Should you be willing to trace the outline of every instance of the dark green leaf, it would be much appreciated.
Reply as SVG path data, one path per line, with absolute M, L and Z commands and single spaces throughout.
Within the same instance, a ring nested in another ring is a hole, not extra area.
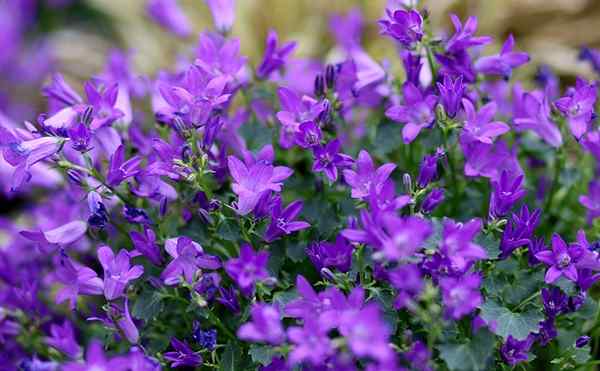
M 481 306 L 481 316 L 487 323 L 496 322 L 495 334 L 507 338 L 510 334 L 516 339 L 521 340 L 525 339 L 531 332 L 537 332 L 539 328 L 539 322 L 545 318 L 539 310 L 531 310 L 521 313 L 515 313 L 493 300 L 488 300 Z
M 492 236 L 481 233 L 475 238 L 475 242 L 484 248 L 487 254 L 489 259 L 493 259 L 497 258 L 500 253 L 499 241 Z
M 258 363 L 264 366 L 269 365 L 272 359 L 277 353 L 273 347 L 254 344 L 250 346 L 249 354 L 253 362 Z
M 478 371 L 490 369 L 489 365 L 492 357 L 495 343 L 495 337 L 486 330 L 480 330 L 473 338 L 466 343 L 460 344 L 446 344 L 439 346 L 440 356 L 444 360 L 451 371 Z
M 219 237 L 227 241 L 234 242 L 238 241 L 240 234 L 240 230 L 238 225 L 235 220 L 231 219 L 227 219 L 220 224 L 217 230 Z
M 224 351 L 221 357 L 220 368 L 221 371 L 238 371 L 241 367 L 241 359 L 242 355 L 239 348 L 237 344 L 233 342 L 229 342 L 226 346 Z
M 148 290 L 144 290 L 140 296 L 136 300 L 132 308 L 132 313 L 133 317 L 146 321 L 152 319 L 162 311 L 163 307 L 162 299 L 157 291 Z

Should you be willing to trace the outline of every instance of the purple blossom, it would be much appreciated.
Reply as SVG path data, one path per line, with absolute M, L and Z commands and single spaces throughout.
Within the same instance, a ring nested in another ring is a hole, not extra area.
M 146 6 L 146 10 L 149 16 L 158 24 L 175 35 L 184 38 L 189 36 L 192 32 L 191 24 L 184 12 L 178 5 L 176 0 L 148 0 Z
M 111 248 L 104 245 L 98 248 L 98 258 L 104 270 L 104 294 L 107 300 L 113 300 L 122 296 L 129 282 L 138 278 L 143 274 L 144 270 L 141 265 L 130 266 L 130 254 L 125 250 L 121 249 L 116 257 Z
M 514 52 L 513 50 L 515 42 L 512 34 L 510 34 L 504 44 L 499 54 L 480 58 L 475 64 L 475 67 L 477 71 L 486 75 L 496 75 L 501 76 L 507 79 L 510 77 L 513 69 L 529 62 L 530 58 L 528 54 L 524 52 Z
M 136 155 L 125 162 L 125 149 L 124 145 L 120 145 L 110 159 L 107 177 L 107 183 L 111 186 L 117 186 L 127 179 L 135 176 L 141 172 L 140 165 L 142 161 L 141 157 Z
M 144 226 L 144 232 L 142 233 L 135 231 L 130 231 L 130 237 L 133 243 L 134 249 L 135 247 L 134 253 L 142 255 L 149 259 L 151 263 L 157 266 L 162 265 L 162 259 L 159 246 L 156 242 L 156 236 L 153 230 L 147 226 Z
M 330 182 L 336 182 L 338 175 L 338 168 L 345 168 L 351 166 L 353 162 L 352 158 L 350 156 L 340 153 L 339 152 L 341 145 L 340 139 L 336 139 L 323 146 L 317 146 L 313 147 L 314 162 L 313 167 L 313 171 L 318 172 L 324 172 Z
M 552 235 L 552 250 L 545 250 L 537 253 L 535 256 L 538 260 L 549 266 L 545 276 L 545 283 L 554 283 L 559 277 L 564 276 L 568 279 L 575 282 L 578 278 L 576 264 L 582 257 L 584 253 L 583 248 L 578 245 L 567 246 L 563 239 L 557 234 Z
M 505 343 L 501 346 L 500 351 L 503 360 L 510 365 L 514 366 L 520 363 L 528 360 L 528 352 L 533 342 L 534 338 L 530 336 L 525 339 L 520 341 L 516 339 L 509 335 Z
M 419 187 L 424 188 L 437 177 L 438 161 L 445 156 L 444 150 L 442 148 L 438 148 L 434 154 L 424 156 L 421 162 L 419 169 L 419 173 L 417 179 L 417 183 Z
M 373 160 L 367 151 L 361 150 L 359 153 L 356 163 L 356 171 L 348 169 L 343 171 L 345 181 L 352 189 L 352 198 L 366 198 L 371 192 L 372 187 L 378 193 L 379 193 L 393 170 L 397 167 L 392 163 L 387 163 L 381 166 L 376 169 Z
M 420 55 L 404 50 L 401 54 L 402 61 L 406 76 L 406 80 L 415 86 L 420 86 L 420 77 L 423 64 L 422 60 Z M 441 96 L 442 94 L 441 90 L 440 92 Z M 447 84 L 444 82 L 445 86 Z M 460 101 L 460 98 L 457 99 Z
M 48 137 L 30 138 L 23 140 L 14 135 L 13 133 L 4 127 L 0 126 L 0 146 L 5 161 L 15 169 L 12 175 L 11 190 L 16 191 L 31 179 L 31 170 L 34 165 L 49 158 L 60 151 L 66 139 L 58 137 Z
M 579 203 L 584 206 L 587 210 L 587 217 L 589 224 L 596 218 L 600 215 L 600 181 L 593 180 L 589 183 L 588 194 L 579 196 Z
M 280 312 L 276 307 L 260 303 L 258 303 L 253 305 L 250 311 L 251 321 L 242 325 L 237 332 L 237 336 L 241 339 L 253 342 L 264 342 L 273 345 L 277 345 L 282 343 L 286 337 L 281 321 L 281 316 Z
M 201 269 L 209 269 L 213 270 L 222 267 L 218 258 L 204 253 L 202 247 L 197 243 L 187 237 L 168 238 L 165 242 L 165 250 L 173 259 L 167 266 L 161 274 L 161 278 L 167 285 L 171 285 L 179 283 L 182 276 L 187 283 L 192 283 L 197 272 Z
M 470 264 L 476 261 L 487 258 L 487 254 L 483 248 L 472 241 L 481 230 L 482 224 L 481 219 L 473 219 L 465 223 L 458 223 L 450 219 L 444 219 L 443 224 L 442 237 L 439 250 L 444 256 L 448 258 L 453 268 L 462 271 L 468 268 Z
M 359 310 L 349 310 L 344 312 L 340 319 L 339 331 L 347 339 L 350 350 L 358 357 L 370 357 L 382 363 L 390 362 L 394 357 L 394 353 L 389 345 L 389 330 L 381 315 L 379 307 L 376 304 L 372 303 Z
M 346 272 L 350 270 L 352 257 L 353 247 L 345 238 L 340 235 L 338 235 L 334 243 L 322 241 L 312 243 L 307 247 L 305 251 L 315 268 L 320 272 L 322 268 L 335 268 L 341 272 Z
M 521 246 L 531 246 L 535 243 L 533 237 L 534 231 L 540 221 L 541 209 L 536 209 L 531 214 L 527 205 L 523 205 L 520 210 L 519 214 L 512 214 L 511 221 L 508 222 L 504 230 L 500 244 L 501 258 L 506 258 L 517 248 Z
M 235 18 L 235 0 L 205 0 L 212 14 L 214 23 L 218 31 L 222 33 L 226 33 L 230 31 L 234 22 Z
M 203 360 L 201 355 L 195 353 L 185 341 L 181 341 L 174 337 L 170 341 L 172 347 L 174 351 L 164 353 L 164 356 L 167 361 L 171 363 L 170 366 L 174 368 L 183 367 L 187 366 L 192 367 L 200 366 Z
M 440 286 L 442 290 L 442 298 L 446 317 L 457 320 L 470 313 L 482 304 L 483 300 L 480 292 L 481 276 L 477 274 L 471 273 L 458 278 L 450 277 L 440 279 Z
M 270 243 L 284 235 L 288 235 L 294 232 L 302 230 L 310 227 L 309 223 L 302 221 L 297 221 L 295 220 L 301 211 L 303 206 L 303 202 L 298 200 L 291 203 L 282 210 L 282 204 L 281 197 L 277 197 L 274 202 L 271 212 L 271 222 L 265 233 L 265 241 Z
M 50 331 L 51 336 L 43 338 L 46 344 L 58 350 L 72 359 L 78 359 L 82 354 L 82 348 L 77 342 L 72 324 L 67 320 L 65 320 L 62 325 L 55 324 L 51 324 Z
M 114 83 L 103 86 L 96 86 L 91 82 L 87 82 L 84 86 L 88 101 L 92 107 L 93 117 L 90 127 L 93 131 L 110 125 L 125 115 L 121 110 L 116 107 L 118 95 L 118 83 Z
M 421 41 L 424 33 L 423 28 L 423 19 L 419 12 L 413 9 L 409 10 L 391 10 L 386 8 L 387 19 L 383 19 L 378 22 L 381 28 L 381 34 L 388 35 L 397 41 L 406 48 L 410 48 L 415 43 Z
M 489 214 L 493 217 L 500 217 L 508 213 L 515 203 L 525 196 L 526 191 L 523 187 L 523 183 L 524 175 L 516 175 L 510 174 L 506 171 L 503 171 L 499 180 L 492 181 L 492 193 L 490 201 L 490 207 Z
M 425 213 L 431 213 L 438 206 L 444 201 L 445 197 L 443 188 L 434 188 L 423 200 L 421 206 L 421 210 Z
M 256 72 L 258 78 L 263 79 L 267 79 L 274 71 L 278 70 L 284 66 L 289 55 L 296 49 L 296 42 L 288 42 L 279 47 L 278 44 L 278 38 L 277 34 L 274 30 L 270 30 L 267 36 L 266 43 L 266 47 L 263 59 Z
M 299 364 L 307 362 L 313 365 L 321 365 L 329 355 L 333 353 L 333 347 L 331 341 L 327 335 L 329 328 L 321 326 L 315 318 L 306 318 L 303 327 L 292 327 L 288 328 L 287 333 L 288 338 L 294 345 L 289 355 L 289 363 L 293 365 Z
M 79 220 L 75 220 L 55 228 L 44 231 L 21 231 L 20 235 L 31 241 L 36 242 L 41 249 L 46 252 L 50 252 L 61 246 L 64 247 L 69 245 L 77 241 L 83 237 L 87 229 L 87 224 L 84 222 Z
M 436 83 L 440 97 L 440 101 L 444 108 L 445 112 L 450 118 L 454 118 L 459 111 L 461 102 L 466 90 L 462 76 L 460 76 L 453 78 L 447 75 L 444 75 L 442 82 Z
M 288 149 L 292 147 L 301 133 L 300 128 L 304 124 L 304 131 L 309 130 L 309 134 L 315 132 L 316 128 L 312 128 L 308 122 L 315 122 L 325 109 L 324 101 L 318 101 L 313 98 L 306 95 L 301 97 L 295 91 L 281 86 L 278 90 L 278 95 L 281 106 L 281 111 L 277 112 L 276 116 L 281 125 L 279 143 L 284 149 Z M 310 139 L 311 142 L 315 139 Z
M 124 357 L 120 357 L 108 358 L 104 353 L 101 342 L 96 340 L 93 340 L 88 347 L 86 353 L 86 357 L 84 363 L 78 362 L 70 362 L 63 366 L 62 371 L 78 371 L 101 370 L 112 370 L 114 371 L 125 370 L 129 364 L 129 360 Z
M 357 8 L 353 8 L 346 15 L 338 14 L 334 14 L 330 19 L 329 28 L 336 40 L 337 44 L 343 47 L 348 51 L 360 47 L 362 30 L 364 21 L 362 12 Z
M 519 112 L 515 112 L 514 122 L 516 131 L 521 132 L 527 130 L 531 130 L 550 145 L 554 147 L 560 147 L 562 144 L 562 136 L 560 131 L 550 119 L 550 106 L 547 95 L 536 92 L 529 93 L 523 92 L 524 93 L 514 95 L 515 104 L 520 105 Z
M 582 348 L 586 346 L 591 340 L 591 337 L 586 335 L 582 336 L 581 336 L 576 340 L 575 344 L 577 348 Z
M 320 127 L 313 121 L 306 121 L 298 126 L 298 130 L 295 136 L 295 143 L 299 146 L 306 149 L 311 148 L 318 146 L 321 142 L 322 138 L 322 133 Z
M 550 288 L 543 288 L 541 291 L 541 296 L 545 314 L 550 318 L 554 318 L 559 314 L 568 311 L 568 296 L 562 292 L 562 290 L 558 287 L 552 287 Z
M 596 83 L 587 84 L 589 83 L 582 79 L 577 79 L 575 87 L 568 88 L 567 95 L 553 102 L 558 109 L 566 118 L 572 135 L 578 140 L 590 129 L 590 123 L 595 116 L 594 109 L 597 97 L 597 88 Z
M 79 295 L 102 295 L 104 289 L 103 282 L 92 269 L 85 266 L 74 265 L 71 259 L 62 250 L 55 270 L 57 280 L 64 285 L 56 294 L 56 303 L 59 304 L 68 300 L 70 309 L 75 309 L 76 302 Z
M 450 17 L 455 29 L 455 33 L 446 43 L 446 48 L 447 52 L 452 53 L 460 52 L 472 47 L 487 44 L 491 42 L 492 38 L 488 36 L 474 36 L 477 29 L 477 18 L 473 16 L 468 18 L 464 25 L 462 24 L 460 20 L 455 14 L 451 14 Z
M 597 49 L 591 48 L 585 46 L 581 48 L 579 55 L 579 60 L 588 61 L 596 73 L 600 73 L 600 53 Z
M 269 275 L 266 269 L 268 261 L 269 255 L 268 251 L 260 251 L 256 254 L 250 244 L 245 244 L 240 247 L 240 254 L 239 258 L 233 258 L 228 260 L 225 264 L 225 271 L 236 283 L 247 297 L 253 292 L 255 283 L 258 281 L 263 280 L 269 277 Z
M 509 131 L 510 127 L 505 123 L 498 121 L 492 121 L 497 111 L 497 105 L 493 102 L 486 104 L 480 108 L 479 112 L 476 112 L 472 103 L 468 99 L 463 99 L 462 103 L 466 116 L 465 124 L 463 128 L 463 133 L 469 135 L 483 143 L 489 144 L 493 143 L 493 139 Z
M 406 82 L 403 86 L 403 90 L 404 104 L 400 105 L 395 105 L 387 109 L 385 115 L 392 120 L 398 122 L 406 124 L 403 128 L 402 133 L 404 143 L 411 143 L 417 137 L 421 130 L 432 125 L 435 119 L 435 115 L 434 108 L 437 102 L 437 97 L 431 93 L 426 95 L 410 82 Z
M 293 172 L 290 168 L 282 166 L 275 166 L 259 162 L 249 165 L 245 164 L 234 156 L 228 156 L 228 168 L 233 179 L 232 190 L 240 197 L 237 206 L 237 212 L 241 215 L 245 215 L 251 212 L 256 206 L 259 200 L 265 192 L 280 192 L 282 187 L 282 181 L 288 178 Z
M 393 306 L 398 309 L 406 308 L 411 309 L 415 301 L 418 301 L 418 297 L 421 293 L 424 287 L 424 281 L 420 270 L 417 265 L 411 264 L 406 264 L 398 267 L 388 273 L 389 280 L 391 284 L 397 291 L 397 295 Z

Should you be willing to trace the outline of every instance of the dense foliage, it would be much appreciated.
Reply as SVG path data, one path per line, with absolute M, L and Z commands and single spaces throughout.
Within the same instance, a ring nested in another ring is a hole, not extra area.
M 580 78 L 564 90 L 554 73 L 542 65 L 534 81 L 513 81 L 512 70 L 531 62 L 528 54 L 519 50 L 511 34 L 497 50 L 491 37 L 477 35 L 477 18 L 450 16 L 454 29 L 435 36 L 424 8 L 390 3 L 379 23 L 381 33 L 398 51 L 397 61 L 375 61 L 361 46 L 362 17 L 358 11 L 333 17 L 330 25 L 338 49 L 327 63 L 294 58 L 296 43 L 268 33 L 262 62 L 252 67 L 230 30 L 235 18 L 233 0 L 208 0 L 216 30 L 202 33 L 196 46 L 173 67 L 149 78 L 133 72 L 127 53 L 114 50 L 102 70 L 78 89 L 56 73 L 42 89 L 48 108 L 33 122 L 14 122 L 7 107 L 0 116 L 1 180 L 5 197 L 23 201 L 0 224 L 0 362 L 2 369 L 47 370 L 151 370 L 188 367 L 206 370 L 387 370 L 593 369 L 600 342 L 600 311 L 595 285 L 600 278 L 599 235 L 600 191 L 596 161 L 600 161 L 600 130 L 596 129 L 597 82 Z M 21 68 L 31 49 L 44 58 L 23 36 L 32 21 L 26 2 L 0 2 L 0 24 L 7 26 L 0 40 L 4 53 L 0 54 L 1 80 L 24 85 L 31 71 Z M 149 0 L 146 14 L 175 36 L 190 37 L 190 21 L 173 0 Z M 600 51 L 584 48 L 580 56 L 600 72 Z M 40 69 L 34 77 L 38 80 L 48 71 Z

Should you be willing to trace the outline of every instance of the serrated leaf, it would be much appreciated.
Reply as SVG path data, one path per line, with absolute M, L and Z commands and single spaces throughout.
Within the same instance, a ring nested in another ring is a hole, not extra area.
M 258 363 L 264 366 L 266 366 L 270 364 L 273 358 L 277 353 L 273 348 L 269 346 L 259 345 L 254 344 L 250 346 L 249 353 L 253 362 Z
M 238 371 L 241 367 L 241 357 L 242 355 L 238 346 L 236 343 L 230 342 L 226 346 L 221 358 L 220 366 L 219 371 Z
M 494 336 L 486 330 L 480 330 L 471 340 L 466 343 L 460 344 L 445 344 L 439 346 L 440 356 L 446 363 L 448 367 L 451 371 L 479 371 L 488 369 L 488 365 L 493 354 L 495 343 Z
M 481 316 L 488 324 L 495 323 L 495 328 L 494 332 L 498 335 L 506 339 L 510 335 L 519 340 L 523 340 L 532 332 L 538 332 L 539 328 L 539 324 L 544 318 L 543 314 L 539 311 L 535 310 L 531 310 L 521 313 L 515 313 L 493 300 L 487 300 L 481 307 Z
M 499 249 L 500 242 L 494 237 L 481 233 L 475 238 L 475 243 L 483 247 L 487 254 L 489 259 L 495 259 L 499 256 L 500 252 L 500 247 Z
M 142 320 L 147 321 L 155 317 L 162 311 L 163 307 L 162 299 L 158 292 L 149 290 L 144 290 L 140 296 L 136 300 L 132 308 L 132 316 L 138 319 Z

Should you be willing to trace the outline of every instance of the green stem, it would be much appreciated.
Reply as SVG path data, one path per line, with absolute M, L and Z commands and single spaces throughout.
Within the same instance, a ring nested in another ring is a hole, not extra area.
M 525 299 L 514 308 L 513 307 L 513 311 L 516 311 L 520 309 L 538 297 L 539 297 L 541 292 L 540 291 L 536 291 L 536 292 Z

